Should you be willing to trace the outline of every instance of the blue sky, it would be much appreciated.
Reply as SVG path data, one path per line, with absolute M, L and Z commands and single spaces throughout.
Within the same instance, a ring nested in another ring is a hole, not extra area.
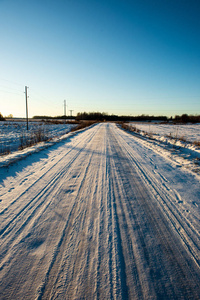
M 97 111 L 121 115 L 126 114 L 131 115 L 148 114 L 173 116 L 181 113 L 200 114 L 200 2 L 196 0 L 178 0 L 174 1 L 168 0 L 136 1 L 124 0 L 90 1 L 84 0 L 36 0 L 32 1 L 18 0 L 0 0 L 0 51 L 1 55 L 0 66 L 0 112 L 4 115 L 12 114 L 17 117 L 25 117 L 25 103 L 24 86 L 28 85 L 29 103 L 29 115 L 62 115 L 64 99 L 74 114 L 83 111 Z

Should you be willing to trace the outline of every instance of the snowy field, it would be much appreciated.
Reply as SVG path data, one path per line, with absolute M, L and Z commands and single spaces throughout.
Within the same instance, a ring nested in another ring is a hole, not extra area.
M 200 142 L 200 124 L 192 124 L 194 125 L 188 124 L 181 125 L 177 124 L 163 124 L 148 122 L 150 123 L 134 122 L 132 123 L 128 123 L 140 130 L 148 133 L 153 135 L 157 135 L 161 137 L 171 137 L 175 139 L 181 139 L 190 142 Z
M 175 161 L 163 151 L 158 152 L 158 145 L 152 146 L 155 141 L 149 141 L 122 130 L 113 123 L 102 123 L 75 133 L 66 134 L 63 138 L 36 152 L 34 145 L 32 154 L 6 165 L 0 168 L 0 287 L 1 299 L 143 299 L 200 299 L 200 176 L 188 169 L 180 162 Z M 8 159 L 8 154 L 4 159 Z
M 70 131 L 70 129 L 75 125 L 67 124 L 54 124 L 35 121 L 29 122 L 29 129 L 27 132 L 26 121 L 2 121 L 0 124 L 0 153 L 9 152 L 15 151 L 22 147 L 25 142 L 25 140 L 28 141 L 32 139 L 39 134 L 44 138 L 49 139 L 58 136 L 60 136 Z

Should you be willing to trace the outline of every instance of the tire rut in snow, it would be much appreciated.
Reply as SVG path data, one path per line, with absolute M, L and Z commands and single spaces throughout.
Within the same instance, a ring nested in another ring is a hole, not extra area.
M 187 299 L 198 299 L 199 289 L 199 269 L 185 250 L 181 242 L 176 233 L 172 228 L 171 224 L 166 220 L 165 216 L 156 203 L 148 189 L 136 171 L 138 165 L 133 165 L 127 155 L 123 145 L 119 143 L 112 131 L 109 133 L 111 149 L 113 157 L 110 164 L 113 174 L 112 178 L 117 178 L 113 183 L 118 197 L 117 205 L 119 214 L 122 233 L 122 240 L 124 240 L 124 252 L 128 253 L 127 243 L 129 246 L 129 255 L 132 255 L 132 260 L 136 262 L 141 289 L 144 298 L 152 297 L 153 300 L 156 297 L 164 299 L 168 299 L 171 297 L 187 297 Z M 129 288 L 130 298 L 137 298 L 135 292 L 130 281 Z M 133 271 L 131 272 L 128 262 L 127 265 L 127 272 L 134 274 L 134 265 L 132 263 Z M 139 293 L 138 298 L 142 298 Z M 129 257 L 126 253 L 125 258 Z M 130 242 L 132 238 L 132 246 Z M 128 278 L 131 278 L 129 274 Z
M 103 184 L 101 183 L 103 174 L 101 160 L 104 159 L 98 149 L 90 150 L 91 154 L 85 169 L 83 179 L 80 187 L 74 200 L 74 204 L 69 218 L 63 231 L 62 237 L 60 241 L 46 277 L 45 283 L 42 288 L 38 299 L 55 299 L 56 297 L 60 297 L 64 299 L 71 299 L 80 298 L 83 293 L 88 300 L 91 295 L 95 294 L 95 272 L 91 268 L 91 264 L 94 259 L 95 253 L 92 239 L 94 238 L 90 230 L 93 230 L 94 222 L 93 215 L 97 209 L 95 207 L 95 203 L 98 207 L 97 199 L 98 191 L 99 187 L 101 193 Z M 97 161 L 97 155 L 100 156 L 100 161 L 95 169 L 94 167 Z M 91 278 L 91 273 L 93 273 L 94 278 Z

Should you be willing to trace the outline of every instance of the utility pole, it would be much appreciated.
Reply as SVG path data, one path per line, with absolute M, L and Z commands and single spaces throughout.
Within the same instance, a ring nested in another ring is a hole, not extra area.
M 64 115 L 66 118 L 66 100 L 64 100 Z
M 73 110 L 69 110 L 70 111 L 70 115 L 72 118 L 72 114 Z
M 26 115 L 27 129 L 28 131 L 28 98 L 27 91 L 28 87 L 26 85 L 25 87 L 25 94 L 26 108 Z

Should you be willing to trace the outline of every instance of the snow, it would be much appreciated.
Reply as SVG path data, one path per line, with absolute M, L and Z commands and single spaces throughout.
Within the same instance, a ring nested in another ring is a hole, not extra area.
M 170 150 L 162 148 L 158 142 L 122 130 L 113 123 L 101 123 L 86 129 L 67 134 L 55 140 L 1 157 L 0 182 L 0 283 L 0 292 L 3 299 L 167 299 L 198 299 L 200 292 L 200 264 L 199 260 L 200 240 L 200 176 L 191 168 L 186 168 L 182 161 L 174 158 L 180 154 L 166 155 Z M 31 156 L 26 153 L 32 148 Z M 10 155 L 14 157 L 9 161 Z
M 200 174 L 200 146 L 197 144 L 200 140 L 200 124 L 190 125 L 173 125 L 149 123 L 150 124 L 142 123 L 127 123 L 132 127 L 137 130 L 133 132 L 131 130 L 131 134 L 141 138 L 143 142 L 142 143 L 153 149 L 158 153 L 166 158 L 171 159 L 175 163 L 179 164 L 180 166 L 184 167 L 193 172 Z M 184 132 L 184 140 L 182 136 Z
M 130 124 L 138 129 L 153 135 L 157 135 L 160 137 L 171 137 L 177 139 L 183 139 L 189 142 L 200 142 L 200 124 L 177 124 L 169 123 L 171 124 L 153 123 L 152 122 L 146 123 L 138 122 L 134 122 L 132 123 L 128 123 Z
M 70 129 L 75 126 L 71 124 L 54 124 L 35 121 L 33 121 L 29 122 L 29 129 L 27 132 L 27 125 L 25 121 L 4 121 L 0 122 L 0 153 L 7 152 L 12 152 L 18 150 L 21 145 L 23 139 L 30 139 L 35 133 L 40 132 L 46 139 L 50 139 L 54 137 L 60 136 L 70 131 Z

